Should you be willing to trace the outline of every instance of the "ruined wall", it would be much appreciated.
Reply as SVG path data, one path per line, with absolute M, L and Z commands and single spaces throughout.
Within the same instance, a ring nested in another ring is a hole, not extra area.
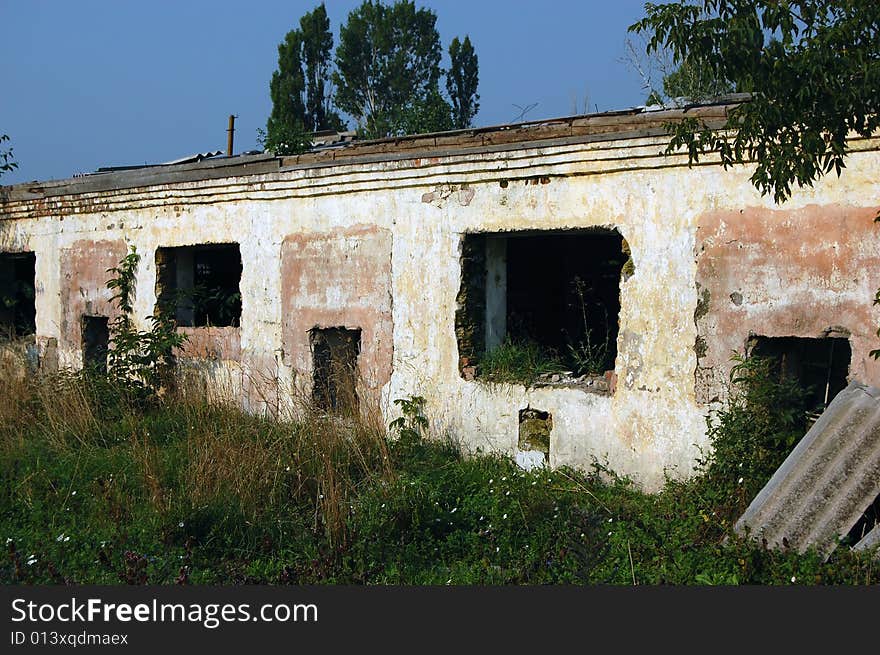
M 700 355 L 697 376 L 697 399 L 704 404 L 724 398 L 733 352 L 743 354 L 750 336 L 848 337 L 852 351 L 850 379 L 874 385 L 880 383 L 880 365 L 868 353 L 880 345 L 875 332 L 879 316 L 869 300 L 880 287 L 880 227 L 874 221 L 877 209 L 832 203 L 825 205 L 811 204 L 791 210 L 747 207 L 734 211 L 714 211 L 699 216 L 697 228 L 697 277 L 700 300 L 696 314 Z
M 314 329 L 340 327 L 361 330 L 361 351 L 358 359 L 359 395 L 377 408 L 381 400 L 381 391 L 391 377 L 393 343 L 391 308 L 391 232 L 368 225 L 356 225 L 329 232 L 296 234 L 288 236 L 282 244 L 281 269 L 282 341 L 285 359 L 296 373 L 304 393 L 310 393 L 313 367 L 309 332 Z
M 813 335 L 837 324 L 852 333 L 853 376 L 877 385 L 878 369 L 867 356 L 880 315 L 870 302 L 877 287 L 880 246 L 871 221 L 880 206 L 880 155 L 877 142 L 858 142 L 844 175 L 799 192 L 781 209 L 752 189 L 747 171 L 708 164 L 688 169 L 682 157 L 661 157 L 662 138 L 643 136 L 616 141 L 558 142 L 394 160 L 371 158 L 312 167 L 295 165 L 279 172 L 65 196 L 52 202 L 26 199 L 0 204 L 0 237 L 37 252 L 37 340 L 61 339 L 62 362 L 76 367 L 82 356 L 73 326 L 77 313 L 106 302 L 96 286 L 131 244 L 143 255 L 134 310 L 143 328 L 156 303 L 155 248 L 208 243 L 240 243 L 242 312 L 238 328 L 185 328 L 191 337 L 182 363 L 206 376 L 211 387 L 239 399 L 250 411 L 275 412 L 312 373 L 308 331 L 315 326 L 361 328 L 359 367 L 369 388 L 378 390 L 386 421 L 394 417 L 393 399 L 413 394 L 424 395 L 433 428 L 472 450 L 517 451 L 520 413 L 527 408 L 551 414 L 550 464 L 589 467 L 594 458 L 656 490 L 667 475 L 687 475 L 705 443 L 707 402 L 722 396 L 730 350 L 741 349 L 748 333 Z M 615 392 L 604 395 L 568 388 L 491 385 L 461 377 L 455 319 L 462 276 L 461 245 L 464 233 L 616 228 L 631 249 L 634 272 L 621 281 Z M 84 254 L 94 247 L 94 263 Z
M 111 302 L 113 292 L 107 288 L 106 283 L 114 275 L 107 270 L 116 267 L 129 251 L 123 239 L 103 240 L 80 239 L 61 249 L 59 254 L 61 283 L 59 287 L 61 318 L 58 334 L 62 365 L 77 368 L 82 367 L 82 316 L 105 316 L 112 322 L 118 314 L 116 304 Z

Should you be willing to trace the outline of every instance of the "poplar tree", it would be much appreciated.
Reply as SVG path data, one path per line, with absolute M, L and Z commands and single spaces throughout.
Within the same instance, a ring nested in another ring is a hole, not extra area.
M 436 25 L 436 15 L 429 9 L 417 9 L 411 0 L 401 0 L 390 6 L 377 1 L 368 0 L 351 12 L 340 33 L 340 42 L 336 51 L 336 72 L 333 77 L 336 88 L 336 105 L 355 118 L 362 133 L 371 138 L 408 133 L 443 130 L 452 128 L 452 108 L 440 92 L 439 83 L 442 73 L 440 66 L 442 51 Z
M 469 128 L 479 108 L 479 96 L 477 92 L 479 79 L 478 72 L 478 59 L 469 37 L 465 36 L 462 42 L 456 36 L 450 44 L 449 51 L 451 62 L 450 69 L 447 74 L 446 85 L 451 101 L 454 127 L 458 129 Z

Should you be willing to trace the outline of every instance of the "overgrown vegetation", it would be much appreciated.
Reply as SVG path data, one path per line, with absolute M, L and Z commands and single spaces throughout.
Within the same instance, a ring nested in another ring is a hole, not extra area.
M 132 397 L 142 401 L 158 394 L 174 380 L 175 349 L 182 348 L 187 339 L 186 335 L 177 332 L 173 312 L 168 308 L 148 317 L 151 326 L 150 330 L 141 331 L 136 328 L 132 319 L 136 272 L 141 257 L 133 246 L 128 255 L 116 266 L 107 271 L 113 275 L 106 286 L 115 292 L 112 299 L 117 305 L 118 312 L 110 327 L 110 336 L 107 363 L 108 382 Z
M 416 396 L 398 402 L 403 415 L 392 427 L 392 440 L 377 420 L 343 421 L 304 409 L 295 418 L 272 420 L 251 416 L 188 391 L 149 407 L 132 403 L 112 385 L 70 374 L 33 380 L 0 375 L 0 392 L 7 401 L 0 405 L 0 531 L 9 554 L 0 568 L 3 583 L 357 583 L 456 584 L 463 583 L 760 584 L 877 583 L 877 564 L 841 548 L 827 564 L 817 556 L 767 551 L 733 536 L 730 527 L 778 464 L 792 440 L 800 434 L 802 416 L 789 412 L 800 392 L 794 387 L 766 382 L 764 365 L 745 361 L 737 368 L 738 392 L 710 432 L 716 455 L 705 459 L 699 477 L 687 482 L 669 481 L 662 492 L 651 496 L 599 466 L 590 475 L 567 470 L 523 472 L 505 457 L 480 455 L 466 458 L 451 444 L 425 437 L 424 401 Z
M 564 363 L 555 351 L 544 347 L 535 341 L 517 341 L 507 338 L 502 344 L 486 353 L 479 361 L 479 380 L 491 383 L 506 383 L 532 385 L 544 374 L 553 373 L 560 373 L 565 370 Z
M 0 371 L 0 530 L 8 553 L 0 568 L 0 583 L 234 584 L 239 583 L 489 584 L 516 583 L 706 584 L 877 583 L 877 561 L 841 547 L 827 564 L 816 554 L 769 552 L 732 534 L 731 527 L 805 429 L 804 392 L 790 381 L 773 382 L 768 361 L 742 359 L 735 368 L 730 406 L 709 428 L 714 453 L 700 462 L 700 474 L 688 482 L 669 480 L 661 493 L 651 496 L 598 464 L 587 474 L 565 469 L 523 471 L 505 456 L 463 456 L 453 444 L 430 438 L 425 399 L 416 395 L 394 401 L 401 415 L 386 430 L 369 406 L 346 418 L 317 410 L 308 400 L 273 418 L 253 416 L 207 395 L 201 385 L 165 384 L 161 394 L 146 386 L 159 371 L 170 372 L 161 361 L 173 339 L 163 322 L 152 332 L 135 332 L 130 323 L 133 273 L 139 261 L 134 250 L 122 261 L 110 283 L 122 310 L 113 330 L 114 358 L 132 359 L 120 369 L 110 364 L 106 378 L 90 371 L 27 377 L 14 367 Z M 526 348 L 507 366 L 539 368 L 537 355 Z
M 840 177 L 854 137 L 869 138 L 880 126 L 877 86 L 880 75 L 880 41 L 877 37 L 880 6 L 875 0 L 788 0 L 701 0 L 697 2 L 645 3 L 646 16 L 628 29 L 647 35 L 647 54 L 669 49 L 676 64 L 692 67 L 708 79 L 725 81 L 738 90 L 752 94 L 750 101 L 729 109 L 723 130 L 710 130 L 702 120 L 690 117 L 670 127 L 671 138 L 667 152 L 686 151 L 692 164 L 702 156 L 717 152 L 725 168 L 739 164 L 755 165 L 750 181 L 762 194 L 771 195 L 778 204 L 791 196 L 793 185 L 808 187 L 833 171 Z
M 0 175 L 6 172 L 10 172 L 18 167 L 18 163 L 14 161 L 13 154 L 13 150 L 10 146 L 9 148 L 0 148 Z M 0 144 L 1 144 L 9 140 L 8 134 L 0 134 Z

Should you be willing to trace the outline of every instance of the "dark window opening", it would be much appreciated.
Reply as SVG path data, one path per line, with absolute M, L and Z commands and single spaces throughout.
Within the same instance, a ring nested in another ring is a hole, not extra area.
M 195 327 L 214 326 L 223 327 L 239 325 L 241 316 L 241 296 L 239 286 L 242 270 L 239 244 L 211 244 L 157 249 L 156 255 L 157 277 L 157 294 L 159 311 L 173 312 L 179 325 Z
M 310 338 L 313 360 L 313 384 L 312 399 L 316 407 L 324 411 L 347 415 L 355 414 L 358 408 L 357 385 L 358 372 L 357 361 L 360 351 L 361 329 L 332 328 L 315 328 L 310 331 Z
M 462 279 L 457 301 L 456 325 L 461 371 L 464 378 L 486 375 L 496 362 L 493 352 L 509 349 L 504 358 L 505 365 L 519 359 L 531 365 L 536 358 L 546 360 L 540 363 L 548 372 L 570 372 L 575 376 L 600 376 L 615 367 L 620 307 L 620 285 L 623 272 L 632 268 L 627 244 L 615 229 L 596 228 L 574 231 L 519 232 L 465 235 L 462 242 Z
M 109 325 L 108 318 L 103 316 L 82 316 L 82 340 L 83 362 L 84 368 L 100 374 L 105 374 L 107 369 L 107 358 L 109 343 Z
M 0 253 L 0 338 L 15 338 L 36 333 L 35 280 L 35 253 Z
M 806 392 L 805 404 L 808 411 L 822 411 L 840 391 L 846 388 L 851 356 L 851 349 L 848 339 L 836 337 L 819 338 L 783 337 L 770 337 L 759 336 L 750 338 L 749 345 L 750 355 L 768 358 L 772 361 L 772 370 L 778 379 L 795 380 Z

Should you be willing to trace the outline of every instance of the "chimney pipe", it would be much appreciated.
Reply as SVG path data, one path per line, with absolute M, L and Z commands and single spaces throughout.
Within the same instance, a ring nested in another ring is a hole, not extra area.
M 234 133 L 235 129 L 234 127 L 235 117 L 234 115 L 229 115 L 228 127 L 227 131 L 228 135 L 227 142 L 227 155 L 232 157 L 233 153 Z

